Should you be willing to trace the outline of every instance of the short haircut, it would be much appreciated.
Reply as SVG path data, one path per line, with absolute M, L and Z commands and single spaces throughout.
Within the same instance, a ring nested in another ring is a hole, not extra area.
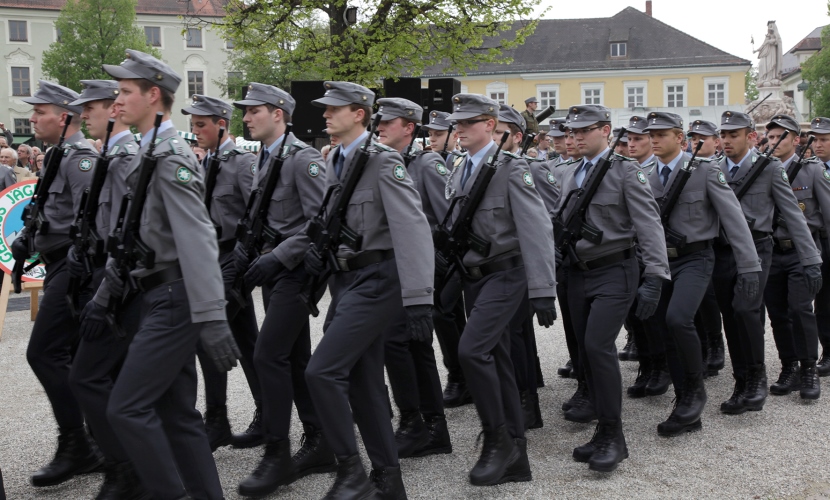
M 2 147 L 4 148 L 0 148 L 0 152 L 8 150 L 11 154 L 15 163 L 18 161 L 18 157 L 17 153 L 13 148 L 7 147 Z
M 510 131 L 511 135 L 515 135 L 524 132 L 515 124 L 510 122 L 506 122 L 507 127 Z
M 161 96 L 161 101 L 164 111 L 171 112 L 174 101 L 174 93 L 161 87 L 146 79 L 135 79 L 136 82 L 143 95 L 150 91 L 153 87 L 157 87 L 159 89 Z
M 31 147 L 29 145 L 25 144 L 20 144 L 17 149 L 18 153 L 21 149 L 25 151 L 30 155 L 28 156 L 32 156 L 33 152 Z
M 231 118 L 229 117 L 220 117 L 216 115 L 211 115 L 210 117 L 212 122 L 215 124 L 218 124 L 219 120 L 225 120 L 225 129 L 228 130 L 230 129 Z
M 369 126 L 371 122 L 372 118 L 372 112 L 371 107 L 354 103 L 350 103 L 349 108 L 353 113 L 360 109 L 364 110 L 364 117 L 362 121 L 362 124 L 364 128 Z

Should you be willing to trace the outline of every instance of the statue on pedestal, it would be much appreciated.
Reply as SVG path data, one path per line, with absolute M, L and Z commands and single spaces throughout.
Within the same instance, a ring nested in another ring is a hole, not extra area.
M 782 42 L 775 21 L 769 21 L 767 33 L 763 44 L 753 53 L 758 53 L 759 60 L 758 87 L 781 86 L 780 73 L 783 64 Z

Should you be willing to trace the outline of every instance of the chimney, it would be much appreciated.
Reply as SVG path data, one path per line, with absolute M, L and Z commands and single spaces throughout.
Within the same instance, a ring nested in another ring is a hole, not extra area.
M 652 0 L 646 0 L 646 3 L 645 14 L 650 17 L 654 17 L 652 15 Z

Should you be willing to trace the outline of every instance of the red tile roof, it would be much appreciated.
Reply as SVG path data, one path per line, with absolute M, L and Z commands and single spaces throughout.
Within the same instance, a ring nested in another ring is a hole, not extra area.
M 136 12 L 140 14 L 181 15 L 195 15 L 205 17 L 221 17 L 225 15 L 224 6 L 228 0 L 138 0 Z M 37 9 L 46 10 L 60 10 L 65 4 L 67 0 L 0 0 L 0 7 Z

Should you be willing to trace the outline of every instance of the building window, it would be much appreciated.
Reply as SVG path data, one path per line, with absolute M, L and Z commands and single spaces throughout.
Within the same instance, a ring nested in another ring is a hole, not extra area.
M 203 71 L 188 71 L 188 97 L 191 97 L 195 94 L 204 94 L 204 86 L 203 84 L 204 80 Z
M 725 105 L 725 84 L 721 83 L 714 84 L 707 84 L 707 98 L 709 106 L 721 106 Z
M 146 42 L 148 46 L 157 47 L 161 47 L 161 31 L 160 27 L 145 26 L 144 31 L 145 29 Z
M 630 109 L 637 108 L 645 108 L 647 101 L 647 81 L 623 81 L 624 93 L 624 106 Z
M 588 105 L 603 105 L 603 84 L 581 84 L 582 96 L 582 103 Z
M 14 135 L 32 135 L 31 126 L 31 122 L 26 118 L 14 118 Z
M 27 67 L 11 67 L 12 75 L 12 96 L 31 96 L 31 90 L 30 69 Z
M 486 87 L 486 94 L 489 98 L 494 100 L 501 104 L 506 104 L 508 96 L 508 89 L 507 85 L 503 82 L 490 82 Z
M 202 32 L 201 28 L 187 28 L 187 48 L 202 48 Z
M 681 84 L 672 84 L 666 86 L 666 107 L 685 107 L 685 85 Z
M 8 20 L 9 30 L 9 41 L 16 42 L 28 42 L 27 25 L 27 21 Z
M 550 106 L 556 108 L 557 100 L 558 89 L 539 89 L 538 94 L 539 105 L 539 109 L 543 110 L 548 108 Z
M 616 42 L 610 44 L 610 53 L 611 57 L 627 57 L 627 42 Z
M 235 42 L 232 38 L 227 40 L 226 41 L 226 49 L 234 49 L 235 47 Z

